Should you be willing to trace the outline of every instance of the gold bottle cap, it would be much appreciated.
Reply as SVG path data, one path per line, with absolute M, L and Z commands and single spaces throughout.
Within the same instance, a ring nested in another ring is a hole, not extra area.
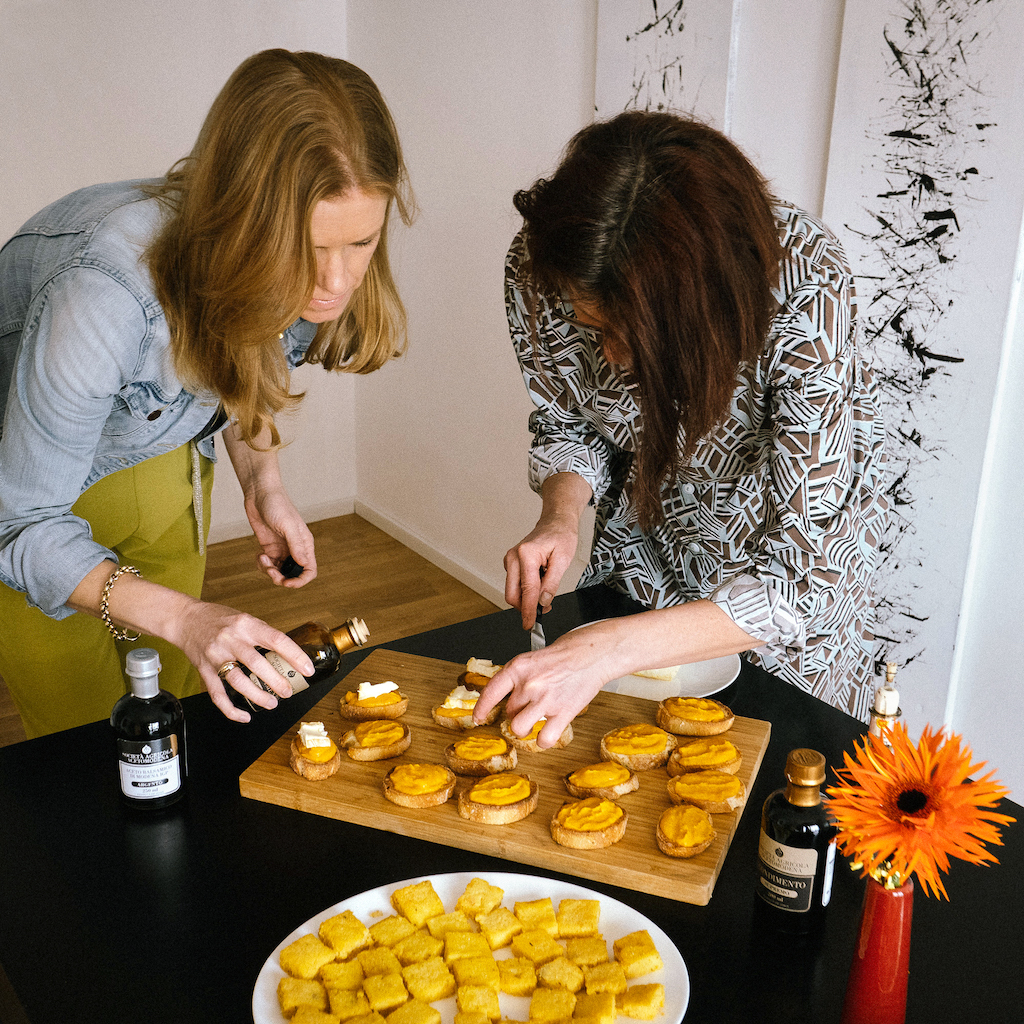
M 787 758 L 785 773 L 787 779 L 791 784 L 799 786 L 819 786 L 825 781 L 825 773 L 826 759 L 820 752 L 807 748 L 799 748 L 790 752 Z

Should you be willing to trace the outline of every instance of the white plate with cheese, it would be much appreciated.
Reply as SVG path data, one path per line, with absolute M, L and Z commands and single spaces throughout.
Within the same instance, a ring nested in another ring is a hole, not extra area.
M 285 975 L 279 963 L 280 951 L 306 933 L 316 935 L 321 922 L 348 909 L 368 926 L 396 913 L 390 902 L 391 895 L 395 890 L 429 879 L 448 912 L 454 911 L 456 902 L 473 878 L 478 877 L 505 890 L 502 905 L 512 910 L 516 901 L 525 902 L 551 897 L 556 912 L 561 899 L 595 899 L 601 901 L 600 932 L 607 942 L 610 956 L 613 941 L 635 931 L 646 930 L 656 946 L 664 965 L 660 970 L 632 980 L 630 984 L 663 983 L 665 999 L 664 1013 L 657 1017 L 658 1024 L 680 1024 L 689 1000 L 688 972 L 679 951 L 666 933 L 645 916 L 624 903 L 581 886 L 529 874 L 465 872 L 424 876 L 388 884 L 341 901 L 306 921 L 282 940 L 267 959 L 256 980 L 252 1003 L 254 1024 L 287 1024 L 277 998 L 278 983 Z M 503 1018 L 521 1021 L 528 1020 L 529 998 L 502 994 L 498 997 Z M 441 1024 L 453 1024 L 457 1001 L 452 997 L 433 1003 L 441 1015 Z M 509 948 L 494 950 L 495 959 L 512 956 Z

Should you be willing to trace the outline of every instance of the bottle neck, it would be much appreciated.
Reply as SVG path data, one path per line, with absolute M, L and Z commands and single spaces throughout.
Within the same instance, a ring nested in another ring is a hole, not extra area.
M 802 786 L 789 782 L 785 791 L 786 801 L 795 806 L 806 807 L 818 806 L 821 802 L 820 788 L 816 786 Z
M 159 676 L 155 674 L 154 675 L 136 676 L 131 676 L 131 687 L 133 695 L 141 699 L 151 699 L 157 696 L 159 692 Z
M 360 627 L 358 620 L 349 620 L 329 631 L 331 638 L 339 653 L 364 644 L 368 638 Z

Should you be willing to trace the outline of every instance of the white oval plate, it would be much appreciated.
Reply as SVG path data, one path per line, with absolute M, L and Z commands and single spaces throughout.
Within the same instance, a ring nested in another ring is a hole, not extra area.
M 528 901 L 551 897 L 556 909 L 561 898 L 598 899 L 601 904 L 600 931 L 609 945 L 616 939 L 638 930 L 647 929 L 662 958 L 664 968 L 635 980 L 643 984 L 661 982 L 665 990 L 665 1012 L 657 1018 L 659 1024 L 680 1024 L 689 1000 L 688 972 L 679 951 L 666 933 L 644 915 L 617 900 L 581 886 L 533 875 L 508 873 L 475 874 L 466 872 L 425 876 L 388 884 L 342 901 L 316 915 L 298 927 L 282 940 L 267 959 L 256 981 L 252 1003 L 254 1024 L 287 1024 L 277 1000 L 277 986 L 284 973 L 279 964 L 279 954 L 283 948 L 306 933 L 316 934 L 323 920 L 349 909 L 368 926 L 395 913 L 389 897 L 397 889 L 429 879 L 448 912 L 453 911 L 457 900 L 473 877 L 480 877 L 504 890 L 503 904 L 511 910 L 516 901 Z M 499 994 L 502 1018 L 522 1021 L 528 1020 L 529 998 Z M 457 1001 L 452 997 L 432 1004 L 440 1011 L 442 1024 L 453 1024 Z M 510 956 L 511 950 L 495 950 L 495 958 Z

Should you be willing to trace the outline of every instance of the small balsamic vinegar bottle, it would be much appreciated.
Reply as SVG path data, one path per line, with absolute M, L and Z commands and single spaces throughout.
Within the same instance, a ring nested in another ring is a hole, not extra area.
M 759 848 L 757 892 L 762 902 L 760 912 L 777 930 L 793 934 L 806 934 L 821 925 L 830 898 L 835 854 L 836 828 L 821 800 L 820 787 L 825 779 L 825 757 L 817 751 L 801 748 L 790 752 L 785 769 L 788 786 L 772 793 L 763 806 Z
M 169 806 L 182 798 L 186 774 L 185 725 L 181 704 L 173 695 L 159 688 L 160 662 L 158 652 L 147 647 L 129 651 L 126 661 L 126 672 L 131 682 L 131 691 L 120 698 L 113 708 L 110 721 L 115 734 L 121 792 L 126 805 L 145 810 L 155 810 Z

